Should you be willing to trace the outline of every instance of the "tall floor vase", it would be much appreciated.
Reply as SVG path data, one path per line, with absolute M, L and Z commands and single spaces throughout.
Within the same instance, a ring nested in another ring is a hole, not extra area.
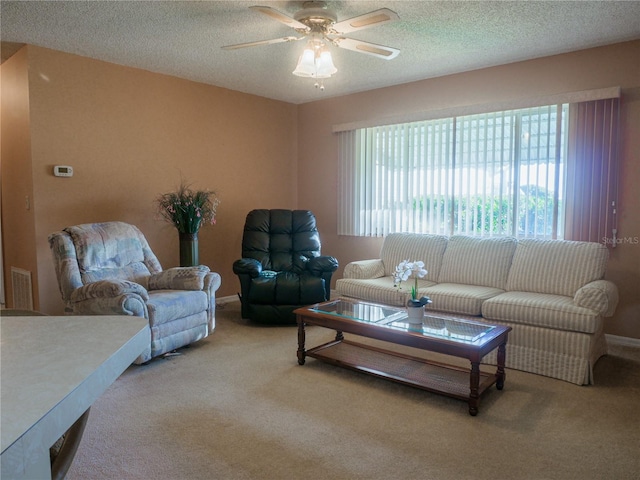
M 198 233 L 179 233 L 179 241 L 180 263 L 182 267 L 199 265 Z

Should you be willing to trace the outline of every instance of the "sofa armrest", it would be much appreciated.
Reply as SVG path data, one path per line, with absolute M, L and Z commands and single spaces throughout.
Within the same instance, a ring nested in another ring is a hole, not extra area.
M 574 301 L 575 305 L 593 310 L 606 317 L 611 317 L 615 311 L 619 299 L 617 286 L 608 280 L 596 280 L 585 285 L 578 290 L 574 296 Z
M 202 265 L 197 266 L 185 267 L 175 267 L 150 275 L 148 282 L 149 290 L 160 290 L 164 289 L 175 290 L 203 290 L 206 276 L 210 271 L 209 267 Z
M 343 278 L 358 279 L 370 279 L 384 277 L 384 266 L 381 259 L 372 259 L 368 260 L 364 260 L 351 262 L 344 267 Z
M 235 261 L 233 265 L 233 270 L 235 274 L 239 275 L 243 274 L 247 274 L 254 278 L 259 276 L 262 271 L 262 264 L 257 260 L 249 258 L 242 258 L 242 259 Z
M 336 258 L 331 256 L 319 256 L 310 258 L 307 264 L 308 270 L 315 276 L 322 276 L 323 273 L 334 272 L 338 269 L 338 262 Z

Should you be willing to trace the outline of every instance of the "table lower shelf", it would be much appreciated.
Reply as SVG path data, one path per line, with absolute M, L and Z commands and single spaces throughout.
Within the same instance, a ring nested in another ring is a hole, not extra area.
M 326 343 L 306 351 L 305 355 L 335 365 L 370 374 L 393 381 L 415 387 L 432 392 L 439 393 L 464 400 L 470 400 L 470 370 L 378 348 L 345 340 Z M 496 382 L 497 378 L 495 374 L 480 372 L 478 395 L 480 395 Z

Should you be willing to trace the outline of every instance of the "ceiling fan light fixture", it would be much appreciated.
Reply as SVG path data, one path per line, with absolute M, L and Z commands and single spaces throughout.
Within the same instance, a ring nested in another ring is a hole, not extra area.
M 322 49 L 316 59 L 317 71 L 316 78 L 328 78 L 337 72 L 337 69 L 334 64 L 332 60 L 331 53 L 326 49 Z
M 292 73 L 297 76 L 304 77 L 313 77 L 315 73 L 316 69 L 315 60 L 315 52 L 313 48 L 308 44 L 299 58 L 295 69 Z
M 320 78 L 328 78 L 338 71 L 333 62 L 330 51 L 326 48 L 325 44 L 317 39 L 313 39 L 308 42 L 303 52 L 299 58 L 295 69 L 292 73 L 297 76 L 303 77 Z

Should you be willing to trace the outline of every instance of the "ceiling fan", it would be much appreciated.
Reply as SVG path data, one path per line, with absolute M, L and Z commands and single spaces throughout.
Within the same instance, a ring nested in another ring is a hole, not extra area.
M 225 46 L 221 48 L 228 50 L 302 40 L 308 38 L 307 46 L 299 59 L 293 74 L 298 76 L 318 78 L 327 78 L 338 71 L 333 64 L 327 44 L 389 60 L 394 58 L 401 52 L 396 48 L 358 40 L 344 36 L 345 34 L 394 21 L 400 19 L 396 13 L 386 8 L 379 9 L 347 20 L 338 22 L 336 13 L 328 9 L 325 2 L 319 1 L 308 1 L 303 3 L 303 8 L 290 17 L 268 6 L 252 6 L 248 8 L 264 14 L 294 29 L 301 36 L 288 36 L 272 39 Z

